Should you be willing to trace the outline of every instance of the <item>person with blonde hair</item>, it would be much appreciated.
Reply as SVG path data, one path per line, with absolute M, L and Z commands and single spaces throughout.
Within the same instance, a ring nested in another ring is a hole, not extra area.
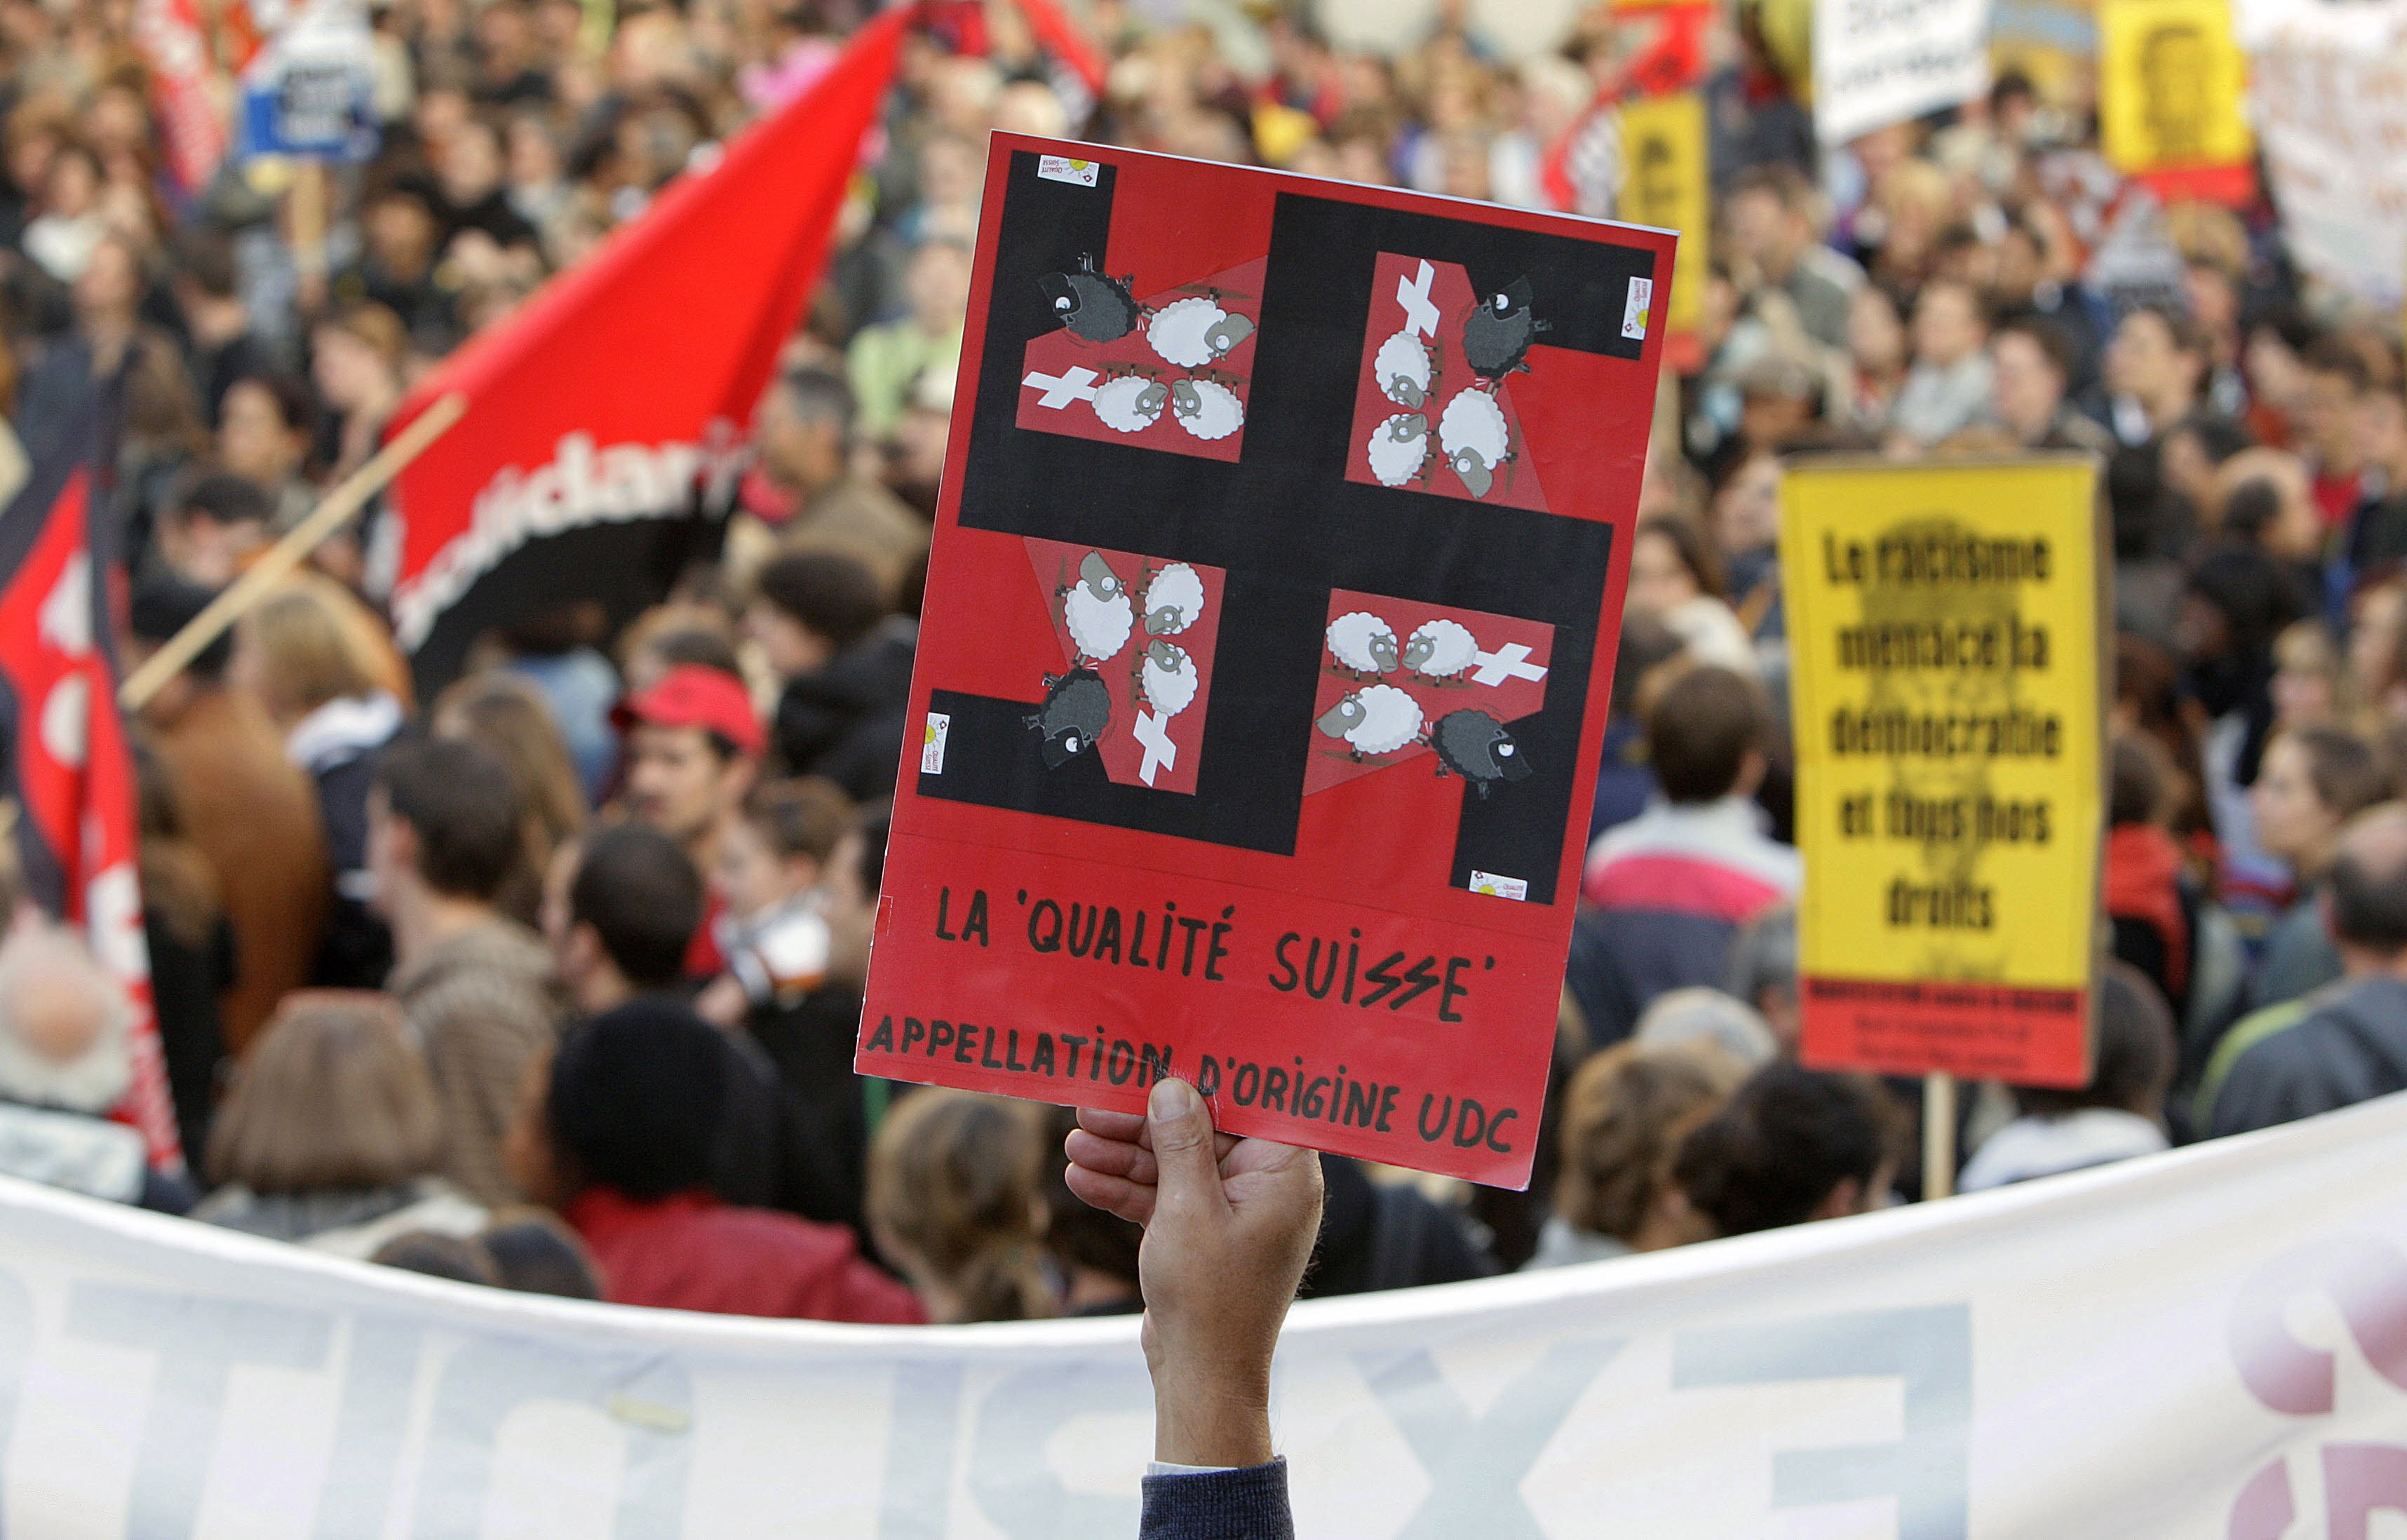
M 444 1124 L 433 1078 L 395 1002 L 386 996 L 354 991 L 304 991 L 288 998 L 244 1060 L 211 1133 L 206 1169 L 219 1187 L 192 1211 L 193 1219 L 364 1261 L 393 1237 L 416 1231 L 471 1235 L 485 1223 L 486 1210 L 436 1176 L 444 1151 Z
M 335 877 L 334 905 L 311 975 L 319 987 L 372 989 L 381 986 L 392 962 L 392 941 L 385 926 L 367 908 L 370 880 L 366 868 L 367 797 L 377 755 L 404 725 L 404 706 L 392 692 L 378 686 L 334 604 L 313 587 L 301 586 L 272 595 L 237 623 L 230 677 L 235 687 L 254 694 L 284 734 L 287 758 L 309 775 L 315 787 Z
M 1058 1300 L 1044 1268 L 1043 1132 L 1033 1105 L 955 1090 L 925 1090 L 905 1098 L 890 1113 L 871 1145 L 866 1200 L 867 1222 L 880 1252 L 907 1277 L 933 1322 L 945 1324 L 1045 1318 L 1058 1314 Z
M 1661 1249 L 1708 1237 L 1711 1229 L 1694 1216 L 1670 1175 L 1687 1132 L 1712 1117 L 1746 1073 L 1738 1062 L 1707 1043 L 1658 1047 L 1632 1041 L 1592 1055 L 1574 1074 L 1564 1094 L 1559 1135 L 1561 1163 L 1553 1215 L 1545 1221 L 1531 1270 Z

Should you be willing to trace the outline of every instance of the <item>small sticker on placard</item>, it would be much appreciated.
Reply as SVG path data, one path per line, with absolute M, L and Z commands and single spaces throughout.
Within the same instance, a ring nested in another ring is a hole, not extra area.
M 1039 178 L 1069 183 L 1090 188 L 1096 187 L 1099 174 L 1099 163 L 1051 155 L 1040 156 L 1038 170 Z
M 1516 901 L 1527 901 L 1528 884 L 1525 879 L 1501 876 L 1474 870 L 1469 875 L 1469 891 L 1474 893 L 1509 899 Z
M 1621 335 L 1630 339 L 1643 339 L 1646 336 L 1653 284 L 1650 278 L 1632 277 L 1629 281 Z
M 921 759 L 921 773 L 928 775 L 939 775 L 943 773 L 950 720 L 948 714 L 932 712 L 928 715 L 923 738 Z

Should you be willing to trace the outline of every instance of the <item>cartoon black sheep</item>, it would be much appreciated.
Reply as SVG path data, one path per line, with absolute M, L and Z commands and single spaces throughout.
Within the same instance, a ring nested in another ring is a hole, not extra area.
M 1526 369 L 1526 356 L 1537 334 L 1547 329 L 1547 323 L 1531 316 L 1532 288 L 1526 276 L 1483 300 L 1465 320 L 1462 337 L 1464 360 L 1478 377 L 1494 381 L 1517 369 Z
M 1484 800 L 1496 783 L 1519 781 L 1528 777 L 1532 768 L 1511 734 L 1492 715 L 1474 709 L 1459 709 L 1440 718 L 1428 733 L 1428 741 L 1440 763 L 1442 776 L 1449 771 L 1465 778 Z
M 1061 676 L 1045 676 L 1047 694 L 1038 711 L 1023 720 L 1041 735 L 1041 755 L 1047 769 L 1057 769 L 1090 749 L 1108 726 L 1111 715 L 1111 691 L 1095 670 L 1081 667 Z
M 1055 318 L 1078 337 L 1102 345 L 1121 339 L 1136 328 L 1143 309 L 1132 294 L 1131 278 L 1114 278 L 1098 271 L 1093 256 L 1082 253 L 1076 271 L 1047 274 L 1039 278 L 1040 288 L 1049 301 Z

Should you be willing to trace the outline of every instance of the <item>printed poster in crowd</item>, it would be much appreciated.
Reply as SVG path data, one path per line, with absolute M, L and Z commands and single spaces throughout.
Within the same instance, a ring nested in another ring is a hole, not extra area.
M 2346 7 L 2317 5 L 2289 7 L 2249 55 L 2250 93 L 2268 180 L 2281 217 L 2283 238 L 2291 257 L 2303 271 L 2380 309 L 2399 307 L 2407 265 L 2407 6 L 2386 4 Z
M 373 102 L 372 38 L 366 0 L 298 0 L 291 8 L 253 7 L 254 20 L 275 28 L 242 74 L 243 153 L 356 162 L 373 157 L 379 142 Z
M 862 1072 L 1069 1103 L 1138 1108 L 1157 1077 L 1188 1077 L 1211 1098 L 1222 1127 L 1492 1182 L 1523 1184 L 1530 1171 L 1591 800 L 1675 240 L 1668 232 L 1000 134 L 994 137 L 967 330 L 858 1061 Z
M 2242 206 L 2254 197 L 2254 145 L 2244 105 L 2248 64 L 2232 33 L 2232 18 L 2227 0 L 2109 0 L 2100 7 L 2101 145 L 2110 164 L 2140 179 L 2165 200 L 2204 199 Z
M 1782 567 L 1791 659 L 1791 707 L 1798 761 L 1796 826 L 1805 871 L 1800 902 L 1801 1057 L 1811 1065 L 1910 1075 L 1937 1071 L 2023 1084 L 2080 1087 L 2088 1077 L 2088 1008 L 2101 837 L 2101 595 L 2095 464 L 2086 457 L 2050 456 L 1991 463 L 1799 466 L 1782 481 Z
M 1813 106 L 1817 137 L 1827 145 L 1843 144 L 1870 132 L 1972 100 L 1988 90 L 1990 0 L 1824 0 L 1812 7 Z
M 1702 93 L 1688 91 L 1630 100 L 1620 106 L 1620 140 L 1624 162 L 1619 202 L 1620 216 L 1630 222 L 1675 230 L 1683 242 L 1683 277 L 1673 285 L 1666 303 L 1664 321 L 1674 367 L 1688 372 L 1702 364 L 1698 337 L 1702 278 L 1707 269 L 1712 207 L 1706 113 Z

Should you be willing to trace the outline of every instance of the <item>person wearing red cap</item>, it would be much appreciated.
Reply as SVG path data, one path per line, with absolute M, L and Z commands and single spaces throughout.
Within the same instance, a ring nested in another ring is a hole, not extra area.
M 756 781 L 766 737 L 742 681 L 720 669 L 691 663 L 673 666 L 648 688 L 626 697 L 614 711 L 613 720 L 626 739 L 624 802 L 631 816 L 674 838 L 705 877 L 714 868 L 719 843 Z M 718 973 L 721 964 L 706 916 L 689 956 L 689 972 L 698 978 Z

